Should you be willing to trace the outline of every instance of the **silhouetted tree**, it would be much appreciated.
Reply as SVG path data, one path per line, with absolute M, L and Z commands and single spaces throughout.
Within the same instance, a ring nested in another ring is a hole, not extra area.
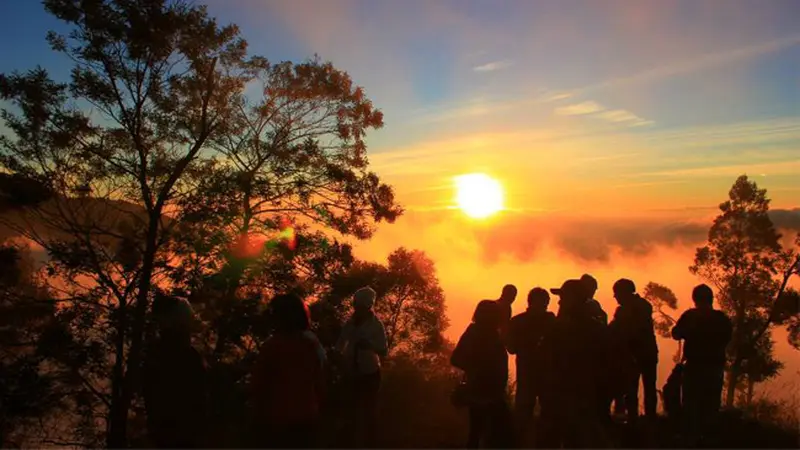
M 18 115 L 4 110 L 3 117 L 14 138 L 4 137 L 1 143 L 3 170 L 43 182 L 53 193 L 51 201 L 25 211 L 26 221 L 46 224 L 49 234 L 25 225 L 17 227 L 19 232 L 42 245 L 50 253 L 52 277 L 66 284 L 69 297 L 81 297 L 81 314 L 92 315 L 97 325 L 91 332 L 94 341 L 107 343 L 114 360 L 109 383 L 92 388 L 98 392 L 110 391 L 107 446 L 119 448 L 126 445 L 128 413 L 136 391 L 147 312 L 153 285 L 168 260 L 161 251 L 168 225 L 164 213 L 176 214 L 174 201 L 192 187 L 185 184 L 185 174 L 200 167 L 207 158 L 207 141 L 226 129 L 231 114 L 240 102 L 246 81 L 245 44 L 234 25 L 222 28 L 206 14 L 205 8 L 178 1 L 152 0 L 133 2 L 122 0 L 85 1 L 67 0 L 45 0 L 45 9 L 72 28 L 66 37 L 50 32 L 48 40 L 55 51 L 65 54 L 74 64 L 69 84 L 53 82 L 44 69 L 0 77 L 0 95 L 19 109 Z M 92 106 L 92 114 L 75 106 L 83 104 Z
M 405 353 L 421 356 L 437 352 L 445 342 L 442 334 L 448 324 L 445 312 L 444 295 L 436 276 L 434 263 L 424 252 L 417 250 L 408 250 L 401 247 L 392 252 L 388 257 L 386 265 L 361 261 L 354 263 L 351 269 L 334 281 L 330 292 L 326 298 L 329 303 L 342 308 L 341 300 L 348 298 L 360 287 L 368 285 L 375 289 L 377 295 L 375 311 L 385 326 L 390 354 Z
M 55 337 L 53 332 L 56 325 L 56 304 L 36 274 L 34 265 L 26 249 L 7 243 L 0 246 L 0 447 L 6 448 L 24 445 L 26 436 L 25 428 L 37 428 L 40 423 L 50 423 L 49 419 L 68 404 L 62 396 L 66 384 L 59 371 L 46 363 L 47 349 L 42 347 Z
M 772 362 L 771 339 L 767 332 L 774 323 L 773 310 L 776 302 L 783 294 L 788 278 L 796 272 L 796 264 L 786 273 L 782 283 L 776 279 L 782 265 L 794 260 L 793 254 L 782 249 L 779 241 L 780 237 L 768 215 L 769 200 L 764 189 L 760 189 L 744 175 L 738 178 L 729 192 L 729 199 L 720 205 L 721 214 L 716 218 L 709 232 L 707 244 L 696 251 L 694 264 L 690 267 L 690 271 L 716 286 L 720 307 L 731 316 L 734 328 L 732 342 L 729 348 L 728 382 L 725 405 L 733 406 L 736 390 L 747 366 L 750 371 L 753 380 L 761 380 L 778 371 Z
M 671 289 L 663 285 L 653 282 L 649 282 L 645 287 L 643 293 L 643 297 L 650 302 L 656 315 L 654 322 L 655 329 L 658 334 L 665 338 L 671 337 L 671 330 L 677 320 L 670 315 L 665 309 L 677 310 L 678 304 L 678 299 Z

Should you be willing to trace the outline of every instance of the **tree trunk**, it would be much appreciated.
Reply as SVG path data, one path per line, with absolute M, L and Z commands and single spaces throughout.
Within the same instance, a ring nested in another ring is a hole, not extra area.
M 111 418 L 120 413 L 116 409 L 120 403 L 122 396 L 124 382 L 125 364 L 124 344 L 125 344 L 127 324 L 127 312 L 125 304 L 121 304 L 118 311 L 119 316 L 116 321 L 117 331 L 117 338 L 115 344 L 115 359 L 111 381 L 111 411 L 109 411 Z M 107 437 L 113 434 L 114 427 L 116 422 L 113 419 L 108 421 L 107 428 Z
M 732 408 L 735 403 L 736 389 L 741 377 L 741 359 L 735 359 L 730 368 L 728 374 L 728 384 L 726 394 L 725 407 Z
M 749 377 L 748 376 L 747 383 L 747 394 L 746 399 L 748 407 L 749 406 L 751 406 L 753 402 L 754 392 L 754 384 L 753 380 Z
M 150 222 L 145 250 L 142 260 L 142 267 L 138 283 L 138 289 L 131 330 L 131 343 L 127 361 L 127 370 L 125 374 L 119 398 L 114 399 L 111 406 L 109 430 L 107 440 L 107 448 L 127 448 L 127 433 L 128 415 L 134 394 L 139 385 L 139 373 L 141 369 L 143 344 L 143 337 L 152 278 L 158 241 L 158 228 L 160 213 L 151 213 Z

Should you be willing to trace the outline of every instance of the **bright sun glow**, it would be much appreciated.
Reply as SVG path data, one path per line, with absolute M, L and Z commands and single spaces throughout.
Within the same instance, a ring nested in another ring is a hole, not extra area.
M 459 208 L 472 218 L 485 218 L 503 209 L 503 189 L 499 182 L 493 178 L 481 173 L 476 173 L 458 176 L 455 178 L 456 190 L 456 201 Z

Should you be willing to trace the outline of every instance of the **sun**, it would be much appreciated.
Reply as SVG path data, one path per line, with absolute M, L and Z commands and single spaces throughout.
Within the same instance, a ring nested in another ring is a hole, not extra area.
M 480 173 L 462 175 L 455 177 L 456 195 L 456 202 L 459 208 L 466 214 L 471 217 L 476 219 L 485 218 L 503 209 L 503 190 L 501 184 L 495 179 L 487 175 Z

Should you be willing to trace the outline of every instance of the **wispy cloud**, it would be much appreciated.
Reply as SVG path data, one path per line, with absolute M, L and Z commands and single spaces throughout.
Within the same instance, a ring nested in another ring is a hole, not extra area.
M 593 101 L 585 101 L 580 103 L 557 108 L 553 111 L 558 115 L 571 116 L 581 116 L 585 115 L 604 120 L 610 122 L 632 127 L 644 126 L 653 124 L 654 121 L 646 120 L 628 111 L 620 109 L 608 109 L 601 105 Z
M 620 123 L 625 123 L 626 125 L 635 127 L 640 126 L 650 125 L 654 123 L 653 121 L 643 119 L 628 111 L 618 109 L 616 110 L 608 110 L 598 114 L 597 117 L 611 122 Z
M 558 91 L 556 92 L 552 92 L 545 94 L 541 96 L 540 101 L 547 102 L 554 102 L 571 98 L 575 95 L 572 92 Z
M 473 66 L 473 71 L 478 72 L 489 72 L 501 70 L 509 67 L 512 65 L 512 61 L 508 60 L 498 60 L 500 61 L 495 61 L 484 64 L 474 67 Z
M 739 61 L 754 58 L 766 54 L 771 53 L 800 44 L 800 34 L 795 34 L 783 38 L 739 48 L 709 54 L 648 69 L 628 76 L 618 77 L 578 89 L 581 93 L 592 90 L 650 82 L 678 75 L 695 72 Z
M 592 101 L 585 101 L 580 103 L 557 108 L 555 110 L 555 114 L 560 115 L 570 116 L 577 115 L 585 115 L 592 114 L 604 111 L 606 109 L 597 103 Z

